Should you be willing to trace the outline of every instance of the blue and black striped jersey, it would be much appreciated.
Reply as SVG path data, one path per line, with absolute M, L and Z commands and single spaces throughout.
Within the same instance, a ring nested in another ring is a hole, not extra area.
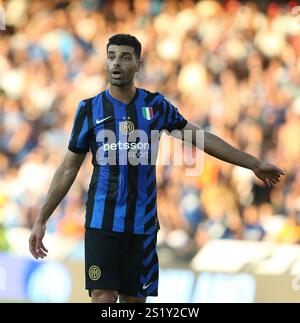
M 94 168 L 89 188 L 86 206 L 86 216 L 85 227 L 90 228 L 95 228 L 117 232 L 123 232 L 137 234 L 151 234 L 159 228 L 157 213 L 156 196 L 157 192 L 156 183 L 155 164 L 158 147 L 159 137 L 157 133 L 165 130 L 170 131 L 183 129 L 187 123 L 175 107 L 158 92 L 153 93 L 137 87 L 135 96 L 128 105 L 112 97 L 108 89 L 89 99 L 82 100 L 79 104 L 76 114 L 68 148 L 74 153 L 85 153 L 91 150 L 93 157 L 92 161 Z

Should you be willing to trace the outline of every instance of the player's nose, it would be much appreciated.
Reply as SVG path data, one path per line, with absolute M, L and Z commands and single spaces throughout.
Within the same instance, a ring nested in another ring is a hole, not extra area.
M 120 67 L 121 61 L 121 57 L 116 56 L 114 60 L 112 66 L 113 64 L 113 68 Z

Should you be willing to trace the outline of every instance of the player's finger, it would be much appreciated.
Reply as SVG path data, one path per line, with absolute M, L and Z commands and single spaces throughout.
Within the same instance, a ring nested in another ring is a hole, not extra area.
M 41 240 L 41 238 L 37 238 L 36 241 L 35 250 L 36 248 L 36 253 L 39 253 L 41 249 L 42 238 Z
M 276 175 L 278 177 L 284 176 L 282 174 L 277 171 L 273 174 Z
M 284 175 L 285 175 L 285 172 L 279 168 L 275 167 L 276 170 L 279 174 Z
M 277 180 L 272 177 L 271 177 L 267 180 L 270 180 L 268 181 L 275 185 L 277 182 Z
M 276 171 L 273 175 L 272 173 L 272 177 L 280 178 L 281 175 L 277 172 Z
M 275 175 L 271 175 L 273 176 L 270 176 L 270 180 L 271 179 L 274 181 L 279 182 L 280 179 L 281 178 Z
M 47 255 L 41 248 L 38 253 L 39 256 L 42 257 L 46 257 Z
M 38 258 L 44 259 L 47 255 L 43 254 L 44 253 L 39 253 L 38 256 Z
M 44 251 L 41 247 L 40 252 L 42 252 L 46 257 L 47 255 L 47 251 Z
M 43 251 L 47 253 L 48 251 L 48 250 L 44 245 L 42 241 L 41 243 L 41 247 Z

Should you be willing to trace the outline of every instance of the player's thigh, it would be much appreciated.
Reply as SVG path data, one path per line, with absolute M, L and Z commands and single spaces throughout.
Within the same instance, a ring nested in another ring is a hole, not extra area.
M 90 291 L 90 297 L 91 295 L 91 291 L 96 290 L 104 290 L 119 291 L 119 268 L 122 245 L 122 237 L 115 233 L 102 231 L 95 229 L 86 229 L 85 240 L 85 265 L 86 289 Z
M 139 301 L 139 299 L 144 299 L 148 296 L 157 296 L 158 288 L 158 258 L 156 248 L 156 233 L 148 235 L 130 235 L 127 240 L 125 250 L 122 256 L 121 266 L 120 285 L 119 295 L 126 295 L 128 299 Z

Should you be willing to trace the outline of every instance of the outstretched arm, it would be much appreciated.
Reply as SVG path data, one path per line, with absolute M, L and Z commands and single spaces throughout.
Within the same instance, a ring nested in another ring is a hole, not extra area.
M 280 179 L 280 176 L 285 174 L 282 170 L 278 168 L 273 165 L 259 160 L 255 157 L 247 153 L 237 149 L 232 146 L 217 136 L 211 133 L 204 131 L 204 148 L 203 145 L 203 140 L 198 141 L 197 139 L 196 132 L 201 130 L 198 126 L 188 123 L 182 130 L 182 139 L 192 143 L 195 146 L 200 149 L 204 149 L 206 153 L 226 162 L 250 169 L 255 173 L 255 175 L 267 185 L 272 187 L 272 184 L 276 184 Z M 184 137 L 184 130 L 188 130 L 192 131 L 192 137 L 188 136 Z M 198 138 L 202 138 L 199 135 Z
M 73 183 L 84 160 L 86 153 L 82 154 L 78 154 L 68 151 L 62 163 L 56 171 L 53 177 L 47 196 L 45 203 L 42 208 L 39 216 L 36 221 L 31 233 L 29 240 L 29 248 L 31 253 L 36 259 L 45 257 L 48 251 L 45 247 L 42 241 L 46 230 L 46 223 L 54 211 L 63 199 L 69 190 Z

